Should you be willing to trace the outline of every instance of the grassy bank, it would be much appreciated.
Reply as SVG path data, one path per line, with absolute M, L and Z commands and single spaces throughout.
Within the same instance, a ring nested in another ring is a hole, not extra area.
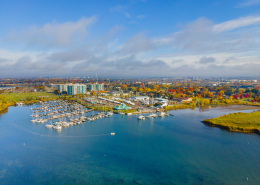
M 44 99 L 42 100 L 47 99 L 45 100 L 52 99 L 56 99 L 59 97 L 52 93 L 42 92 L 31 92 L 29 93 L 18 93 L 2 94 L 2 95 L 6 97 L 7 101 L 12 101 L 21 102 L 19 101 L 23 102 L 27 100 L 31 100 Z
M 1 94 L 0 97 L 0 111 L 2 111 L 6 109 L 10 106 L 12 106 L 16 104 L 16 102 L 21 102 L 25 104 L 29 104 L 36 103 L 40 101 L 45 101 L 58 99 L 59 97 L 51 93 L 41 92 L 32 92 L 30 93 L 19 93 Z
M 216 118 L 203 120 L 203 124 L 204 123 L 211 126 L 216 126 L 230 131 L 239 132 L 245 132 L 256 133 L 260 134 L 260 111 L 255 111 L 257 112 L 249 113 L 241 113 L 243 112 L 235 113 L 231 113 L 228 115 L 226 115 L 220 116 Z
M 194 105 L 186 104 L 172 104 L 174 105 L 169 105 L 164 107 L 165 110 L 167 111 L 172 110 L 183 109 L 195 107 L 194 108 L 196 107 Z
M 131 110 L 118 110 L 120 111 L 116 110 L 113 110 L 113 112 L 117 113 L 121 113 L 119 112 L 124 113 L 133 113 L 140 112 L 134 109 L 129 109 Z

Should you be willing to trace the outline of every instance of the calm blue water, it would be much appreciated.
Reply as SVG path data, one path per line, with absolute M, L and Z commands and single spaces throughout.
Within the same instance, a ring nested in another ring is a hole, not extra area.
M 30 107 L 10 107 L 8 112 L 0 117 L 0 184 L 129 184 L 232 184 L 236 185 L 243 184 L 260 184 L 260 154 L 260 136 L 255 134 L 249 134 L 233 133 L 207 126 L 200 122 L 204 119 L 215 117 L 228 113 L 237 111 L 230 109 L 217 108 L 204 110 L 185 110 L 171 111 L 175 116 L 138 121 L 135 115 L 129 116 L 114 115 L 110 118 L 105 118 L 92 122 L 88 122 L 64 129 L 60 132 L 50 129 L 46 129 L 43 124 L 30 123 Z M 110 136 L 110 132 L 116 132 L 114 136 Z

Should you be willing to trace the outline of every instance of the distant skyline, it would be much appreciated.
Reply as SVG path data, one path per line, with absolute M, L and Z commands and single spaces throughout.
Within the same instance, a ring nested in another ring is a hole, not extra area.
M 46 77 L 95 76 L 111 78 L 116 77 L 126 78 L 131 77 L 181 77 L 192 76 L 199 77 L 214 76 L 218 77 L 241 76 L 259 76 L 260 64 L 260 0 L 214 0 L 210 1 L 204 0 L 165 0 L 161 1 L 151 0 L 124 0 L 66 1 L 57 0 L 33 1 L 26 1 L 1 0 L 0 5 L 0 77 Z

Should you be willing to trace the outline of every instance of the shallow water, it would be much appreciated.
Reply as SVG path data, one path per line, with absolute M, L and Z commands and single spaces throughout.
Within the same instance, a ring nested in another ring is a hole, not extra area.
M 237 112 L 237 107 L 229 108 L 224 107 L 206 109 L 184 110 L 170 111 L 174 116 L 137 121 L 137 115 L 128 116 L 114 115 L 110 118 L 104 118 L 63 129 L 59 132 L 45 128 L 43 124 L 30 123 L 30 107 L 23 106 L 21 107 L 10 107 L 7 113 L 0 116 L 0 184 L 214 184 L 260 184 L 260 154 L 260 136 L 255 134 L 234 133 L 207 126 L 200 122 L 204 119 L 211 118 L 232 112 Z M 243 110 L 243 112 L 252 112 L 252 110 Z M 114 137 L 109 134 L 115 132 Z

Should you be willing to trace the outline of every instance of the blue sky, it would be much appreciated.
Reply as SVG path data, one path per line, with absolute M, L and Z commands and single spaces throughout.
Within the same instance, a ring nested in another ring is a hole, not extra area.
M 221 0 L 216 1 L 212 0 L 166 0 L 162 1 L 152 0 L 124 0 L 69 1 L 21 1 L 1 0 L 0 5 L 0 77 L 34 77 L 43 76 L 47 77 L 72 76 L 94 76 L 96 73 L 104 77 L 148 77 L 167 76 L 171 77 L 182 76 L 259 76 L 260 62 L 260 0 L 231 0 L 227 1 Z

